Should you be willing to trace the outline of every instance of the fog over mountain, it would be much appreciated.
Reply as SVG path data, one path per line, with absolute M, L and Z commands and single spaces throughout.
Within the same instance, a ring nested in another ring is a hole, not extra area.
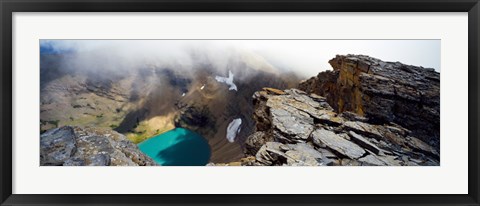
M 212 151 L 211 162 L 228 162 L 242 158 L 245 139 L 255 130 L 253 94 L 267 87 L 283 90 L 296 87 L 300 81 L 315 76 L 320 72 L 332 69 L 328 61 L 337 54 L 358 53 L 375 56 L 382 59 L 433 68 L 440 72 L 440 41 L 436 40 L 411 41 L 349 40 L 152 40 L 40 40 L 40 82 L 41 86 L 40 115 L 41 133 L 48 129 L 66 125 L 110 128 L 126 135 L 129 140 L 136 143 L 178 127 L 185 128 L 200 134 L 207 139 Z
M 77 69 L 106 69 L 111 68 L 117 71 L 121 69 L 131 69 L 145 64 L 160 65 L 172 65 L 192 68 L 193 63 L 202 60 L 210 63 L 219 68 L 225 68 L 228 59 L 242 52 L 248 52 L 256 54 L 258 58 L 266 59 L 271 64 L 281 69 L 293 70 L 305 78 L 313 76 L 319 72 L 332 69 L 328 62 L 331 57 L 340 54 L 362 54 L 376 57 L 388 61 L 399 61 L 407 64 L 432 68 L 440 73 L 440 40 L 40 40 L 41 47 L 50 52 L 75 52 L 75 62 L 68 62 Z M 196 54 L 194 61 L 192 58 L 192 54 Z
M 241 157 L 243 142 L 254 128 L 252 98 L 253 93 L 265 87 L 285 88 L 295 87 L 302 78 L 299 74 L 274 66 L 261 56 L 249 50 L 223 44 L 199 42 L 167 41 L 105 41 L 46 41 L 41 43 L 41 118 L 40 122 L 42 130 L 65 125 L 108 127 L 126 135 L 132 142 L 139 143 L 148 138 L 178 127 L 187 128 L 200 134 L 208 140 L 212 150 L 212 162 L 230 161 Z M 235 133 L 227 134 L 227 127 L 234 120 L 243 123 L 235 128 Z

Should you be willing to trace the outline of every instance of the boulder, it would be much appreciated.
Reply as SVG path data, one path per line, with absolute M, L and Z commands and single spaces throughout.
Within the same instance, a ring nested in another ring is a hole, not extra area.
M 41 165 L 61 165 L 72 157 L 75 153 L 77 149 L 75 140 L 76 138 L 74 131 L 72 127 L 64 127 L 52 129 L 44 133 L 40 137 L 40 159 Z
M 109 129 L 95 128 L 86 128 L 66 126 L 49 130 L 42 134 L 40 138 L 40 165 L 43 166 L 129 166 L 138 166 L 157 165 L 153 160 L 141 152 L 136 145 L 131 142 L 123 135 Z

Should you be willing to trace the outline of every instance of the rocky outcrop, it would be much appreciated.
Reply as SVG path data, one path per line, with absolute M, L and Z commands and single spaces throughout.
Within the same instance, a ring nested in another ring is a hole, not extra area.
M 393 122 L 373 123 L 366 118 L 350 112 L 339 114 L 328 104 L 326 98 L 295 89 L 282 91 L 267 88 L 254 94 L 255 113 L 254 117 L 257 122 L 256 131 L 246 140 L 245 154 L 251 158 L 249 162 L 241 165 L 277 165 L 300 166 L 349 165 L 371 165 L 382 166 L 391 165 L 395 166 L 408 165 L 439 165 L 439 154 L 438 150 L 419 139 L 413 132 Z
M 144 166 L 157 165 L 153 160 L 142 153 L 135 144 L 131 142 L 123 135 L 111 130 L 96 128 L 85 128 L 65 126 L 53 129 L 47 131 L 40 136 L 40 165 L 45 166 L 122 166 Z
M 407 65 L 397 62 L 385 62 L 365 55 L 338 55 L 329 62 L 334 70 L 319 73 L 317 76 L 300 83 L 299 88 L 308 93 L 314 93 L 325 97 L 330 105 L 339 113 L 347 111 L 353 112 L 368 119 L 369 122 L 377 123 L 396 123 L 409 130 L 411 135 L 438 149 L 440 144 L 439 138 L 440 134 L 440 74 L 432 69 Z

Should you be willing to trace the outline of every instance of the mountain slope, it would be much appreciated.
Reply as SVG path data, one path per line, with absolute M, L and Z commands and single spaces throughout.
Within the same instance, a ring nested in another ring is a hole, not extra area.
M 225 67 L 219 68 L 206 57 L 197 54 L 191 58 L 199 60 L 191 67 L 173 64 L 165 65 L 147 65 L 129 70 L 91 70 L 73 69 L 68 66 L 69 54 L 46 54 L 42 55 L 41 80 L 40 126 L 42 132 L 52 128 L 68 125 L 97 127 L 113 129 L 125 135 L 134 143 L 138 143 L 148 138 L 162 133 L 177 127 L 187 128 L 200 134 L 208 140 L 212 150 L 212 162 L 225 162 L 235 160 L 243 156 L 243 147 L 246 137 L 252 133 L 255 124 L 251 117 L 253 113 L 252 98 L 253 93 L 264 87 L 289 88 L 297 85 L 299 79 L 294 73 L 279 72 L 261 57 L 247 53 L 239 53 L 226 60 Z M 243 120 L 234 142 L 227 141 L 226 134 L 228 124 L 239 117 Z M 217 76 L 229 77 L 229 73 L 238 90 L 230 90 L 230 86 L 217 80 Z

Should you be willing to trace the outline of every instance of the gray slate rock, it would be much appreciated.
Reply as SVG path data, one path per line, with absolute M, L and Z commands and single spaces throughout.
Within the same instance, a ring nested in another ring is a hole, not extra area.
M 49 130 L 40 136 L 40 165 L 43 166 L 107 166 L 136 166 L 157 165 L 153 160 L 141 152 L 136 145 L 131 142 L 123 135 L 109 129 L 95 128 L 85 128 L 66 126 Z
M 311 146 L 307 144 L 303 143 L 291 144 L 283 144 L 276 142 L 267 142 L 258 152 L 255 157 L 256 157 L 256 161 L 263 165 L 271 166 L 274 165 L 281 166 L 279 165 L 292 166 L 322 166 L 331 165 L 333 161 L 327 158 L 320 152 L 316 150 Z
M 376 146 L 360 135 L 359 135 L 352 131 L 349 131 L 349 135 L 350 135 L 352 141 L 361 146 L 371 151 L 376 154 L 379 154 L 381 150 L 381 149 Z
M 74 131 L 72 127 L 64 127 L 52 129 L 46 132 L 40 136 L 40 161 L 42 165 L 62 165 L 66 161 L 70 159 L 77 150 L 75 138 L 76 138 Z
M 339 136 L 333 132 L 323 129 L 316 129 L 312 134 L 313 143 L 319 146 L 321 146 L 325 145 L 329 148 L 335 151 L 352 159 L 356 159 L 363 156 L 364 155 L 366 151 L 356 144 L 349 141 Z
M 359 159 L 360 162 L 363 162 L 371 165 L 380 166 L 385 166 L 386 164 L 384 162 L 372 155 L 368 155 L 364 157 Z

